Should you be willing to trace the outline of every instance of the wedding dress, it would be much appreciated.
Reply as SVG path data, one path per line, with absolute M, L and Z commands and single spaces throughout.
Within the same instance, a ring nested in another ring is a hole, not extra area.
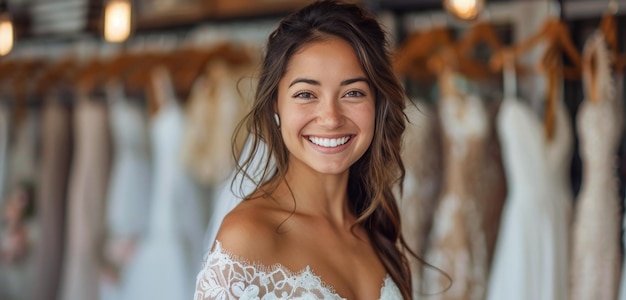
M 504 69 L 505 97 L 496 121 L 501 141 L 509 194 L 505 204 L 488 287 L 487 300 L 506 300 L 559 300 L 568 299 L 568 290 L 570 235 L 570 222 L 572 206 L 572 194 L 569 182 L 569 171 L 572 155 L 573 138 L 570 120 L 564 103 L 560 98 L 556 104 L 554 133 L 551 139 L 547 140 L 544 133 L 544 124 L 528 105 L 516 99 L 515 72 L 509 61 Z
M 0 207 L 2 207 L 3 201 L 7 193 L 6 189 L 7 182 L 6 178 L 8 166 L 8 153 L 10 132 L 9 127 L 10 129 L 10 111 L 7 105 L 0 103 Z
M 161 106 L 152 120 L 150 129 L 154 162 L 153 189 L 147 236 L 140 244 L 134 257 L 128 265 L 122 277 L 122 297 L 127 300 L 140 299 L 162 300 L 177 299 L 189 299 L 193 296 L 194 278 L 202 262 L 203 246 L 203 234 L 206 227 L 198 187 L 182 167 L 180 152 L 181 143 L 186 120 L 184 113 L 175 97 L 168 72 L 161 69 L 153 78 L 153 86 L 158 87 L 155 97 Z
M 254 192 L 257 187 L 257 183 L 264 183 L 274 174 L 275 166 L 275 160 L 268 157 L 267 146 L 263 141 L 259 141 L 259 148 L 250 165 L 247 171 L 247 176 L 234 170 L 230 172 L 230 176 L 216 191 L 214 198 L 216 203 L 204 238 L 205 252 L 208 253 L 214 243 L 217 234 L 223 220 L 228 213 L 233 209 L 248 195 Z M 240 157 L 240 164 L 251 154 L 253 139 L 250 135 L 246 141 Z M 263 178 L 263 172 L 266 162 L 269 171 L 266 178 Z
M 80 300 L 97 298 L 99 291 L 99 269 L 101 256 L 99 250 L 104 240 L 105 224 L 106 189 L 108 182 L 111 157 L 108 118 L 108 111 L 103 101 L 86 98 L 77 99 L 77 103 L 74 113 L 74 131 L 75 141 L 68 197 L 68 220 L 66 224 L 66 232 L 67 236 L 65 249 L 63 283 L 60 300 Z
M 144 110 L 138 102 L 125 98 L 123 86 L 118 83 L 109 83 L 106 91 L 110 112 L 110 122 L 114 148 L 114 157 L 108 189 L 107 207 L 106 216 L 108 235 L 104 254 L 108 264 L 116 271 L 123 268 L 132 258 L 136 244 L 146 234 L 150 207 L 152 171 L 150 160 L 147 121 L 144 115 Z M 101 282 L 101 299 L 118 299 L 118 284 L 112 280 L 103 278 Z
M 45 100 L 42 116 L 42 125 L 40 191 L 37 196 L 37 216 L 40 229 L 40 245 L 46 245 L 36 249 L 36 274 L 33 300 L 40 300 L 51 299 L 50 295 L 57 295 L 59 291 L 60 279 L 62 274 L 64 241 L 66 237 L 65 226 L 67 206 L 68 185 L 71 164 L 72 134 L 71 108 L 68 101 L 61 94 L 48 96 Z
M 622 111 L 621 98 L 616 98 L 615 82 L 612 76 L 610 54 L 603 35 L 598 30 L 586 42 L 583 54 L 583 81 L 585 85 L 586 97 L 579 109 L 577 127 L 579 133 L 581 156 L 583 163 L 583 181 L 576 205 L 576 212 L 573 231 L 571 299 L 617 299 L 621 259 L 621 248 L 618 237 L 621 231 L 617 173 L 615 169 L 619 143 L 622 137 Z
M 419 257 L 423 257 L 427 246 L 427 238 L 433 222 L 433 215 L 441 188 L 442 177 L 441 152 L 437 111 L 431 106 L 422 101 L 415 101 L 415 104 L 408 102 L 405 112 L 408 120 L 403 140 L 402 157 L 406 170 L 402 196 L 396 195 L 401 215 L 403 235 L 408 245 Z M 423 267 L 422 263 L 409 256 L 412 275 L 414 298 L 424 291 L 420 284 Z
M 222 60 L 217 60 L 207 65 L 204 74 L 194 84 L 188 109 L 188 122 L 183 139 L 182 154 L 185 167 L 201 182 L 207 186 L 217 186 L 224 183 L 235 164 L 232 153 L 231 140 L 237 125 L 248 111 L 255 86 L 248 77 L 252 71 L 249 66 L 233 66 Z M 245 141 L 245 135 L 239 135 L 235 141 L 237 149 L 241 149 Z
M 278 299 L 345 299 L 335 293 L 332 287 L 327 284 L 308 267 L 298 272 L 294 272 L 279 264 L 269 267 L 248 262 L 245 258 L 238 258 L 231 254 L 227 250 L 222 248 L 220 242 L 216 240 L 214 248 L 208 255 L 198 276 L 194 300 L 215 299 L 225 300 L 238 299 L 265 299 L 269 300 Z M 381 284 L 380 300 L 398 300 L 403 299 L 400 291 L 389 275 Z
M 452 282 L 439 272 L 428 270 L 424 275 L 425 284 L 429 293 L 437 293 L 432 299 L 484 299 L 488 268 L 487 255 L 487 242 L 482 222 L 483 218 L 475 188 L 472 184 L 472 177 L 480 174 L 489 130 L 489 118 L 482 100 L 473 95 L 463 95 L 456 85 L 459 80 L 466 80 L 453 70 L 449 69 L 444 71 L 440 77 L 442 96 L 439 102 L 439 110 L 445 147 L 444 162 L 445 171 L 443 191 L 435 213 L 429 248 L 426 257 L 427 262 L 441 269 L 452 277 Z M 449 289 L 445 290 L 449 284 Z
M 13 142 L 10 146 L 8 162 L 6 193 L 5 197 L 7 197 L 17 188 L 25 183 L 32 184 L 35 193 L 37 192 L 39 155 L 37 151 L 40 138 L 40 112 L 30 107 L 26 107 L 25 117 L 19 123 L 14 138 Z M 0 263 L 0 281 L 4 281 L 0 285 L 6 287 L 4 298 L 8 300 L 31 299 L 33 290 L 30 287 L 34 284 L 34 280 L 36 273 L 36 256 L 31 253 L 27 255 L 21 260 L 4 264 L 1 260 Z M 34 219 L 27 219 L 22 226 L 26 229 L 27 233 L 30 250 L 35 250 L 40 246 L 38 243 L 38 228 Z M 28 199 L 34 203 L 37 199 Z
M 110 105 L 111 129 L 114 145 L 115 153 L 108 193 L 107 220 L 110 233 L 115 237 L 127 238 L 143 236 L 147 229 L 149 204 L 151 188 L 152 170 L 150 162 L 149 144 L 147 122 L 144 115 L 144 110 L 139 103 L 126 99 L 120 87 L 109 86 L 107 91 Z

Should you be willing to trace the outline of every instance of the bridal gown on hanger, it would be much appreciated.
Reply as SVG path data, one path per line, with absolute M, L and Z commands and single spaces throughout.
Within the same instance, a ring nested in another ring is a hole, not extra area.
M 506 300 L 561 300 L 568 299 L 568 290 L 570 235 L 570 223 L 572 207 L 572 194 L 569 182 L 569 169 L 571 164 L 573 140 L 571 122 L 560 94 L 558 94 L 555 112 L 555 124 L 553 137 L 549 140 L 545 136 L 543 122 L 530 106 L 517 99 L 515 72 L 509 61 L 504 68 L 504 88 L 505 96 L 496 121 L 501 142 L 509 193 L 505 204 L 488 287 L 487 300 Z
M 3 201 L 7 193 L 7 187 L 6 189 L 7 182 L 6 178 L 8 166 L 8 154 L 10 131 L 10 120 L 9 107 L 1 102 L 0 105 L 0 207 L 2 207 Z
M 237 125 L 248 111 L 255 86 L 249 78 L 252 70 L 249 66 L 236 66 L 230 65 L 225 61 L 219 59 L 208 64 L 203 74 L 195 83 L 188 109 L 189 121 L 185 133 L 182 150 L 185 166 L 198 180 L 207 186 L 213 187 L 224 183 L 235 164 L 232 153 L 231 140 Z M 241 149 L 245 141 L 245 135 L 239 135 L 235 141 L 237 149 Z
M 419 257 L 423 257 L 426 248 L 428 234 L 432 224 L 434 212 L 441 188 L 442 174 L 440 140 L 439 136 L 440 130 L 438 125 L 439 119 L 435 108 L 420 100 L 416 100 L 412 103 L 408 103 L 405 112 L 408 120 L 403 140 L 402 157 L 406 170 L 405 178 L 403 184 L 403 192 L 401 197 L 397 196 L 402 220 L 402 231 L 407 244 Z M 410 257 L 414 294 L 416 298 L 423 289 L 420 284 L 423 267 L 422 263 Z
M 616 166 L 618 147 L 622 137 L 622 124 L 623 106 L 616 94 L 615 82 L 612 73 L 609 49 L 601 32 L 597 31 L 588 38 L 583 53 L 583 77 L 586 97 L 579 109 L 577 127 L 580 139 L 581 156 L 583 163 L 583 179 L 580 193 L 577 199 L 573 231 L 571 296 L 575 300 L 594 299 L 617 299 L 619 287 L 621 258 L 621 247 L 618 237 L 621 231 L 619 193 Z
M 439 101 L 439 111 L 444 141 L 444 181 L 439 203 L 435 212 L 429 247 L 425 261 L 443 270 L 452 278 L 452 282 L 438 271 L 426 270 L 424 277 L 428 293 L 438 293 L 432 299 L 483 299 L 485 291 L 488 270 L 486 237 L 482 223 L 483 219 L 475 189 L 470 180 L 480 172 L 489 130 L 489 118 L 481 99 L 473 95 L 463 95 L 456 85 L 459 80 L 468 80 L 452 70 L 445 70 L 439 78 L 442 94 Z
M 184 113 L 175 97 L 171 83 L 165 70 L 159 68 L 154 84 L 158 89 L 155 96 L 160 107 L 158 111 L 151 121 L 150 128 L 154 165 L 153 189 L 147 236 L 140 244 L 134 257 L 126 268 L 122 278 L 122 297 L 127 300 L 140 299 L 162 300 L 177 299 L 189 299 L 193 296 L 194 278 L 202 262 L 203 236 L 206 224 L 204 217 L 198 188 L 182 166 L 180 149 L 186 120 Z
M 69 186 L 68 211 L 68 219 L 66 225 L 66 232 L 67 236 L 65 250 L 63 283 L 60 300 L 73 300 L 96 299 L 99 293 L 99 267 L 101 260 L 101 254 L 100 250 L 103 244 L 105 227 L 106 188 L 108 184 L 111 155 L 108 111 L 103 101 L 89 98 L 85 95 L 78 96 L 74 112 L 74 155 Z
M 44 300 L 51 299 L 50 295 L 58 295 L 62 272 L 65 234 L 65 225 L 67 205 L 68 185 L 70 173 L 70 166 L 72 155 L 72 120 L 69 99 L 59 94 L 54 94 L 44 99 L 44 106 L 42 116 L 42 136 L 40 188 L 37 198 L 38 212 L 37 210 L 38 225 L 40 229 L 40 244 L 46 246 L 37 248 L 35 288 L 34 300 Z
M 135 247 L 140 239 L 146 235 L 150 206 L 152 171 L 150 160 L 148 130 L 143 108 L 139 102 L 126 98 L 121 83 L 110 83 L 107 87 L 106 92 L 110 110 L 110 122 L 114 148 L 114 157 L 108 189 L 107 209 L 106 216 L 108 236 L 105 248 L 105 258 L 108 264 L 117 272 L 122 269 L 132 259 Z M 112 279 L 106 279 L 101 283 L 107 287 L 105 293 L 100 299 L 118 299 L 118 286 Z
M 4 197 L 9 197 L 13 191 L 24 184 L 32 185 L 36 195 L 37 192 L 38 175 L 39 170 L 38 143 L 40 139 L 40 112 L 28 105 L 23 118 L 17 125 L 15 134 L 9 149 L 7 176 L 7 183 Z M 24 220 L 24 226 L 27 232 L 29 254 L 28 252 L 20 261 L 8 262 L 0 261 L 0 287 L 4 286 L 6 291 L 3 299 L 11 300 L 28 299 L 32 298 L 34 280 L 36 273 L 36 256 L 32 252 L 40 246 L 38 242 L 38 229 L 35 218 Z M 35 206 L 36 199 L 30 199 Z

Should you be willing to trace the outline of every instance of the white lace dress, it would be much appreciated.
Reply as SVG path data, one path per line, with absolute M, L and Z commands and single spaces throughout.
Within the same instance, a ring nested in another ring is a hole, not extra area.
M 545 136 L 543 123 L 530 107 L 516 98 L 514 71 L 510 65 L 505 70 L 505 97 L 497 119 L 498 131 L 501 141 L 509 192 L 504 209 L 488 287 L 487 300 L 559 300 L 568 299 L 568 288 L 570 236 L 570 224 L 572 205 L 572 193 L 569 184 L 569 171 L 572 155 L 573 138 L 570 120 L 564 102 L 559 99 L 556 105 L 554 135 L 549 141 Z
M 439 103 L 439 110 L 444 140 L 446 144 L 444 185 L 437 209 L 435 213 L 426 261 L 443 270 L 452 277 L 452 282 L 440 273 L 432 270 L 425 270 L 426 289 L 428 293 L 438 293 L 431 299 L 483 299 L 487 277 L 487 244 L 482 222 L 483 218 L 479 205 L 475 188 L 471 180 L 481 172 L 481 163 L 484 156 L 489 126 L 489 119 L 482 100 L 473 95 L 464 95 L 459 91 L 442 96 Z M 441 84 L 454 82 L 458 75 L 454 71 L 440 76 Z M 451 284 L 450 290 L 444 289 Z
M 572 299 L 617 299 L 621 257 L 621 249 L 618 237 L 621 231 L 617 173 L 615 169 L 619 143 L 622 135 L 622 109 L 621 100 L 616 102 L 615 84 L 612 74 L 608 48 L 601 32 L 596 32 L 587 40 L 583 54 L 583 76 L 586 98 L 579 108 L 577 127 L 580 138 L 580 147 L 584 170 L 581 191 L 578 197 L 573 233 L 572 279 L 571 288 Z
M 157 114 L 153 117 L 150 129 L 154 161 L 153 189 L 147 236 L 140 244 L 133 259 L 128 264 L 122 278 L 121 292 L 123 299 L 131 300 L 138 299 L 164 300 L 177 299 L 189 299 L 193 293 L 193 279 L 202 260 L 203 250 L 202 243 L 206 224 L 198 187 L 182 167 L 180 155 L 180 148 L 186 117 L 174 95 L 170 79 L 161 78 L 153 84 L 162 90 L 157 90 L 161 105 Z
M 202 269 L 197 278 L 196 290 L 193 300 L 213 299 L 220 300 L 241 299 L 261 299 L 265 300 L 282 299 L 344 299 L 334 291 L 332 287 L 322 281 L 308 266 L 303 270 L 296 272 L 291 271 L 279 264 L 269 267 L 250 262 L 243 258 L 236 257 L 221 247 L 220 241 L 216 241 L 214 248 L 206 258 Z M 381 288 L 379 300 L 393 300 L 402 299 L 402 295 L 390 276 L 386 276 Z
M 442 177 L 441 152 L 437 110 L 423 101 L 417 101 L 413 104 L 409 103 L 405 110 L 408 120 L 405 134 L 403 138 L 402 157 L 406 170 L 402 195 L 396 195 L 401 214 L 403 235 L 408 245 L 419 257 L 423 257 L 427 244 L 428 233 L 432 225 L 434 212 L 441 188 Z M 420 284 L 423 265 L 412 257 L 409 257 L 412 274 L 414 297 L 418 297 L 419 292 L 424 290 Z
M 135 246 L 135 242 L 146 235 L 149 214 L 151 193 L 152 167 L 150 162 L 149 143 L 147 123 L 143 110 L 140 104 L 125 97 L 122 86 L 118 84 L 110 84 L 106 90 L 110 111 L 110 123 L 114 149 L 114 157 L 107 193 L 106 222 L 108 234 L 104 252 L 106 263 L 117 269 L 122 269 L 128 260 L 132 260 L 132 253 L 129 254 L 129 247 Z M 119 298 L 118 284 L 107 278 L 102 278 L 100 291 L 102 300 Z

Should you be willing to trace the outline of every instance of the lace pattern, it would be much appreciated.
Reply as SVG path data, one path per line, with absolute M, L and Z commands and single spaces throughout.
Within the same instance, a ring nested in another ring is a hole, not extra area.
M 285 299 L 345 299 L 336 294 L 333 288 L 324 283 L 321 278 L 313 273 L 309 266 L 298 272 L 293 272 L 279 264 L 268 267 L 249 262 L 244 258 L 238 258 L 223 249 L 219 241 L 215 241 L 215 248 L 209 253 L 204 262 L 202 269 L 198 275 L 194 300 L 215 299 L 223 300 L 238 299 L 257 299 L 262 300 Z M 385 280 L 381 289 L 381 299 L 402 299 L 400 292 L 390 276 L 386 276 Z

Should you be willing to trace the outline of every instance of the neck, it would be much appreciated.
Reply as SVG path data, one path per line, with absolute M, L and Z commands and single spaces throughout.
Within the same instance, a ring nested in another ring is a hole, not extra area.
M 284 183 L 281 183 L 277 191 L 282 203 L 293 210 L 293 202 L 296 206 L 295 213 L 316 217 L 325 218 L 330 222 L 338 226 L 351 226 L 354 221 L 353 216 L 349 209 L 348 202 L 347 188 L 349 173 L 349 169 L 340 174 L 321 174 L 307 167 L 295 166 L 292 163 L 286 174 Z

